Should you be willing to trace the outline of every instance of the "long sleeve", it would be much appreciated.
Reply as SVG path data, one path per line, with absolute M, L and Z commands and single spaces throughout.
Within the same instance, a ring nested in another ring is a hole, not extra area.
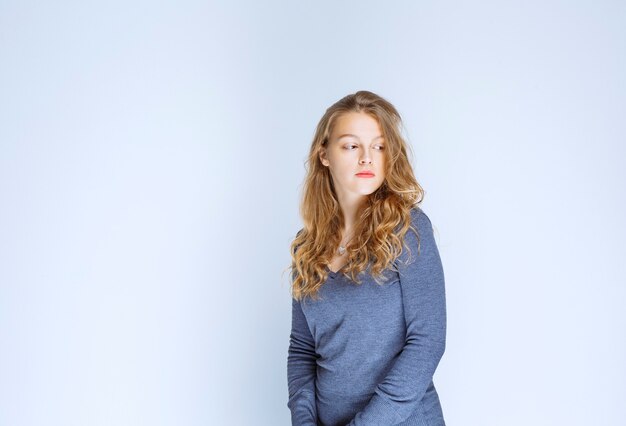
M 413 231 L 409 230 L 404 239 L 411 249 L 411 263 L 405 264 L 407 256 L 405 249 L 399 258 L 402 262 L 396 262 L 399 271 L 403 305 L 407 331 L 405 345 L 382 382 L 378 384 L 370 401 L 353 419 L 347 426 L 393 425 L 403 422 L 416 410 L 428 387 L 445 349 L 446 327 L 446 310 L 444 277 L 442 264 L 434 238 L 431 221 L 420 208 L 413 213 L 413 224 L 417 227 L 420 238 L 420 251 L 418 256 L 417 250 L 418 240 Z
M 317 355 L 315 351 L 315 344 L 299 301 L 292 297 L 292 323 L 288 353 L 288 366 L 287 371 L 289 395 L 288 407 L 291 411 L 292 426 L 317 426 L 317 419 L 315 385 L 316 375 L 316 363 Z

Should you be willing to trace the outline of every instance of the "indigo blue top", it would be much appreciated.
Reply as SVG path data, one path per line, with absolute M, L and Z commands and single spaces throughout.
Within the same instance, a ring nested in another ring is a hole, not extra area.
M 288 353 L 287 369 L 289 396 L 287 405 L 291 412 L 292 425 L 323 426 L 409 425 L 432 426 L 445 425 L 439 398 L 433 382 L 433 375 L 445 350 L 446 324 L 446 307 L 443 269 L 430 220 L 420 207 L 416 206 L 411 210 L 413 226 L 418 230 L 420 247 L 418 252 L 418 239 L 411 229 L 404 235 L 411 252 L 404 250 L 395 263 L 399 273 L 389 268 L 384 271 L 384 283 L 377 284 L 367 270 L 360 275 L 361 284 L 357 285 L 340 271 L 334 273 L 328 269 L 329 277 L 320 290 L 320 300 L 306 299 L 299 301 L 292 298 L 292 323 Z

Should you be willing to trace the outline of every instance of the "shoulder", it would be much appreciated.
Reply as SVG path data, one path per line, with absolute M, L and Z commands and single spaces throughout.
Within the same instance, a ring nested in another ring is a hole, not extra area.
M 411 208 L 411 224 L 415 229 L 419 233 L 428 232 L 432 232 L 432 223 L 429 217 L 420 206 L 416 205 Z
M 294 243 L 296 239 L 297 239 L 304 230 L 304 228 L 300 228 L 302 229 L 298 230 L 293 240 Z M 300 243 L 301 244 L 296 244 L 292 247 L 292 251 L 294 255 L 297 251 L 298 247 L 302 244 Z
M 410 264 L 418 258 L 422 258 L 422 263 L 432 257 L 438 256 L 438 249 L 434 237 L 433 226 L 429 217 L 422 208 L 416 205 L 411 208 L 411 225 L 404 236 L 404 246 L 409 250 L 403 250 L 399 257 L 402 263 Z
M 409 246 L 409 250 L 416 249 L 418 254 L 422 249 L 429 250 L 435 246 L 434 233 L 433 226 L 430 218 L 421 207 L 416 205 L 411 210 L 411 225 L 404 237 L 405 243 Z

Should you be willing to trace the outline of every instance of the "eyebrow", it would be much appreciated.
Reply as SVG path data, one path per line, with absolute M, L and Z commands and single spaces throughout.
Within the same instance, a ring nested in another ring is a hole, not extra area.
M 336 139 L 338 140 L 344 137 L 353 137 L 357 139 L 361 139 L 359 137 L 353 134 L 342 134 Z M 383 137 L 384 136 L 380 135 L 372 139 L 374 140 L 379 139 L 383 139 Z

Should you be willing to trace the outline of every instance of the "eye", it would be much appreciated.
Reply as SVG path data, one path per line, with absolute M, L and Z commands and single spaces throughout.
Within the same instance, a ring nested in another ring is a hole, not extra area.
M 348 144 L 350 145 L 346 145 L 345 148 L 345 149 L 352 150 L 353 148 L 357 148 L 358 146 L 354 144 Z
M 375 149 L 380 150 L 384 150 L 384 146 L 382 145 L 377 145 L 376 144 Z

